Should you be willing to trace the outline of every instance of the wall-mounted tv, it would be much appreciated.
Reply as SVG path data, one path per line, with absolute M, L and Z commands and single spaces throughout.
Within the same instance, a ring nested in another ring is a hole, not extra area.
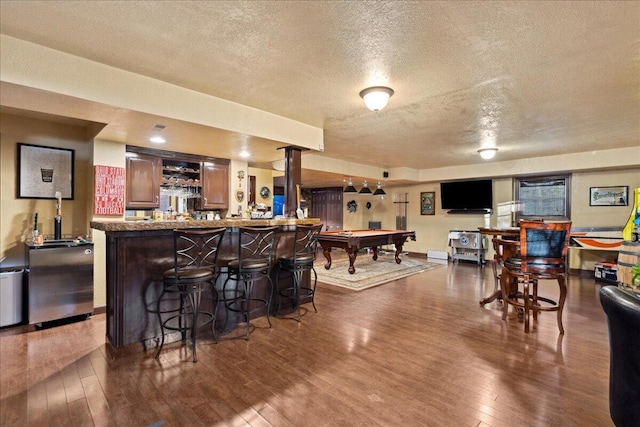
M 481 211 L 491 209 L 493 205 L 492 194 L 492 180 L 471 180 L 463 181 L 441 182 L 440 189 L 442 209 L 453 211 L 456 213 Z

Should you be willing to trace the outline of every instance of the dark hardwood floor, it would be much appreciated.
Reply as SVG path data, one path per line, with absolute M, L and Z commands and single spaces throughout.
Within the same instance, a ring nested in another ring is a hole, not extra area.
M 507 322 L 501 320 L 501 305 L 496 302 L 480 308 L 478 300 L 493 291 L 491 268 L 462 263 L 430 271 L 360 292 L 320 284 L 316 299 L 319 313 L 305 312 L 302 321 L 276 318 L 269 330 L 265 319 L 257 320 L 249 342 L 239 339 L 224 339 L 217 346 L 208 333 L 199 337 L 197 364 L 191 363 L 190 352 L 178 343 L 167 345 L 159 360 L 154 359 L 155 349 L 144 351 L 136 345 L 114 351 L 105 342 L 105 314 L 54 328 L 24 332 L 19 327 L 0 331 L 0 426 L 194 426 L 198 425 L 247 426 L 611 426 L 608 408 L 608 378 L 609 362 L 607 324 L 598 297 L 599 284 L 592 278 L 570 275 L 564 318 L 565 335 L 558 335 L 555 313 L 542 313 L 528 335 L 512 311 Z M 555 289 L 552 282 L 540 284 L 543 289 Z

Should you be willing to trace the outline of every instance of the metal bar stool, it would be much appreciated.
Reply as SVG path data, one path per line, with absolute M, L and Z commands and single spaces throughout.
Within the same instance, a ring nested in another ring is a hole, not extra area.
M 225 330 L 229 317 L 229 312 L 237 313 L 244 319 L 246 330 L 245 339 L 249 340 L 251 313 L 266 310 L 266 316 L 270 327 L 272 327 L 269 315 L 270 311 L 273 292 L 273 285 L 270 275 L 276 236 L 279 226 L 272 227 L 238 227 L 239 237 L 238 235 L 237 258 L 228 263 L 228 276 L 224 282 L 222 292 L 225 308 L 225 323 L 222 330 Z M 264 298 L 254 294 L 254 283 L 265 280 L 269 283 L 268 295 Z M 235 287 L 229 287 L 229 281 L 237 282 Z
M 177 331 L 181 333 L 183 342 L 185 342 L 187 332 L 191 331 L 193 362 L 197 362 L 196 345 L 197 329 L 211 322 L 213 335 L 217 343 L 215 332 L 215 322 L 218 298 L 215 288 L 215 283 L 218 273 L 216 266 L 219 244 L 225 232 L 226 228 L 203 230 L 174 230 L 174 267 L 164 272 L 163 290 L 157 301 L 157 313 L 162 335 L 155 357 L 159 357 L 165 341 L 165 330 Z M 215 300 L 213 312 L 200 312 L 201 294 L 208 289 L 211 293 L 212 301 L 215 293 Z M 204 320 L 199 323 L 199 316 L 204 316 Z M 163 304 L 171 306 L 162 310 Z
M 320 233 L 324 224 L 318 225 L 297 225 L 294 234 L 293 254 L 285 256 L 279 258 L 278 262 L 279 266 L 276 282 L 279 284 L 280 272 L 287 271 L 291 273 L 293 281 L 293 285 L 278 292 L 278 305 L 276 313 L 280 311 L 282 297 L 289 298 L 292 302 L 292 306 L 297 307 L 297 321 L 300 322 L 300 306 L 302 301 L 309 298 L 316 314 L 317 310 L 314 300 L 317 282 L 317 274 L 314 268 L 314 261 L 316 257 L 319 232 Z M 309 283 L 306 287 L 302 285 L 303 279 L 305 273 L 307 272 Z M 314 277 L 312 285 L 311 283 L 311 272 L 313 272 Z

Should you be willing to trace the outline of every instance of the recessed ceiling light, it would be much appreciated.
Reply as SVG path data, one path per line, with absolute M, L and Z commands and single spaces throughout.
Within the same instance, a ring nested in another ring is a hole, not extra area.
M 248 151 L 244 150 L 239 153 L 240 157 L 246 158 L 250 156 L 250 153 Z
M 165 143 L 166 141 L 166 139 L 164 137 L 160 136 L 154 136 L 149 138 L 149 141 L 153 143 Z

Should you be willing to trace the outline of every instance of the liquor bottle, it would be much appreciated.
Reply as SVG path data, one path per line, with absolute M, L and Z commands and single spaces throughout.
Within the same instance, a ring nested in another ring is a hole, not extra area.
M 634 231 L 640 228 L 640 188 L 636 188 L 634 191 L 634 199 L 633 208 L 631 212 L 630 216 L 623 230 L 623 240 L 628 241 L 633 241 Z M 637 236 L 637 234 L 634 235 Z

